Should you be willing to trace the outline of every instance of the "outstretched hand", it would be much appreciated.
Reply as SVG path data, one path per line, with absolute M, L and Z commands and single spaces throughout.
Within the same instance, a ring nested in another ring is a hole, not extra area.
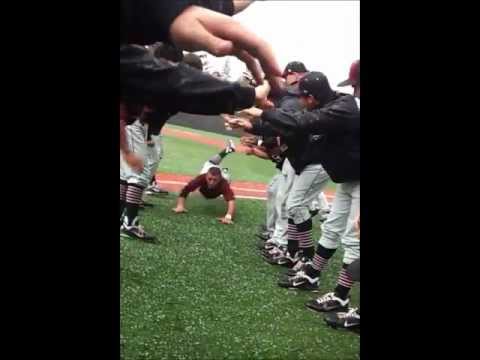
M 282 76 L 282 72 L 277 61 L 270 44 L 245 27 L 241 23 L 226 15 L 201 7 L 193 5 L 185 9 L 173 22 L 170 27 L 170 37 L 173 43 L 179 48 L 190 51 L 196 51 L 205 50 L 217 57 L 232 55 L 243 61 L 251 72 L 258 84 L 263 84 L 264 77 L 271 80 L 274 87 L 279 83 L 278 78 Z
M 222 115 L 225 121 L 225 126 L 234 129 L 238 129 L 240 128 L 248 131 L 252 129 L 253 127 L 250 121 L 246 119 L 240 117 L 236 117 L 226 114 Z
M 219 220 L 218 221 L 223 224 L 227 224 L 230 225 L 234 224 L 233 220 L 226 217 L 221 217 L 217 219 Z
M 188 211 L 187 209 L 183 207 L 178 207 L 178 206 L 174 208 L 173 207 L 172 211 L 178 214 L 183 213 L 187 213 Z

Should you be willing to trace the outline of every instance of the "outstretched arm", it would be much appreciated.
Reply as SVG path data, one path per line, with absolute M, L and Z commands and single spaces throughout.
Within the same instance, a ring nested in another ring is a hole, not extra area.
M 185 202 L 188 195 L 195 190 L 200 187 L 201 183 L 202 175 L 200 175 L 190 181 L 181 191 L 178 198 L 177 199 L 177 203 L 176 207 L 172 209 L 173 212 L 178 213 L 185 213 L 188 211 L 185 207 Z
M 185 213 L 189 211 L 185 208 L 185 203 L 186 199 L 185 197 L 179 196 L 177 199 L 177 203 L 176 207 L 172 209 L 172 211 L 178 214 L 179 213 Z
M 222 218 L 219 218 L 219 221 L 224 224 L 233 224 L 233 217 L 235 210 L 235 200 L 231 200 L 227 202 L 227 211 L 226 215 Z

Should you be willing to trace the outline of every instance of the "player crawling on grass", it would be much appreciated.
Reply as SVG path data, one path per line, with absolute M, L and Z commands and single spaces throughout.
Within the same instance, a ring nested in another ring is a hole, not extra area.
M 198 189 L 203 196 L 208 199 L 214 199 L 221 195 L 227 203 L 227 211 L 224 217 L 218 218 L 219 222 L 226 224 L 233 224 L 233 217 L 235 210 L 235 196 L 229 184 L 230 180 L 230 176 L 228 172 L 228 168 L 220 168 L 219 165 L 225 156 L 235 151 L 235 146 L 232 140 L 228 140 L 227 147 L 218 154 L 209 159 L 204 165 L 199 175 L 190 181 L 182 190 L 178 198 L 176 207 L 172 209 L 176 214 L 185 213 L 188 211 L 185 207 L 185 202 L 188 194 Z

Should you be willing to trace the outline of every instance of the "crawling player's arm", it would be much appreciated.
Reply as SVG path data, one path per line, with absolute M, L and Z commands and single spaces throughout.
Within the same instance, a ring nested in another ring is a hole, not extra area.
M 185 202 L 188 195 L 190 193 L 196 190 L 200 186 L 200 182 L 199 180 L 200 176 L 197 176 L 197 177 L 193 179 L 186 185 L 184 187 L 181 191 L 178 198 L 177 197 L 177 202 L 176 207 L 172 209 L 172 211 L 178 214 L 179 213 L 185 213 L 189 211 L 185 208 Z
M 227 211 L 226 215 L 222 218 L 218 218 L 221 223 L 228 224 L 233 224 L 233 218 L 235 211 L 235 200 L 233 199 L 234 200 L 229 200 L 227 203 Z
M 172 211 L 178 214 L 179 213 L 185 213 L 189 211 L 185 208 L 185 202 L 186 198 L 181 196 L 180 195 L 177 199 L 177 203 L 175 208 L 172 209 Z

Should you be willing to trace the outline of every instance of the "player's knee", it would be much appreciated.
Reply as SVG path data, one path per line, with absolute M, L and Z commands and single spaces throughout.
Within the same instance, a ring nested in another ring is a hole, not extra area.
M 304 206 L 295 206 L 291 207 L 287 207 L 287 211 L 289 218 L 293 219 L 296 224 L 299 224 L 304 222 L 311 218 L 310 212 L 308 207 Z

